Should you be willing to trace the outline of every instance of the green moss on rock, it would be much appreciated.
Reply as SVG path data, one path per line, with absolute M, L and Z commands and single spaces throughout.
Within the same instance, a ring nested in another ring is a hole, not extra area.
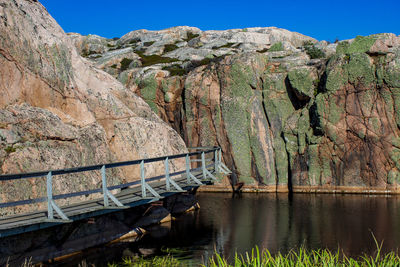
M 345 64 L 345 60 L 344 56 L 338 56 L 336 55 L 331 58 L 328 63 L 327 71 L 326 72 L 327 76 L 325 86 L 326 91 L 329 92 L 335 92 L 343 87 L 348 81 L 348 72 L 343 69 L 343 64 Z
M 340 42 L 338 45 L 336 51 L 339 54 L 344 54 L 363 53 L 369 51 L 369 50 L 375 42 L 377 38 L 376 36 L 365 36 L 367 37 L 361 36 L 357 36 L 353 42 L 352 43 L 346 42 L 348 41 Z
M 158 113 L 158 109 L 156 104 L 155 102 L 157 94 L 158 84 L 157 80 L 153 77 L 149 78 L 147 78 L 141 81 L 139 85 L 141 94 L 142 97 L 155 113 Z
M 356 84 L 361 83 L 365 85 L 368 85 L 374 82 L 375 82 L 375 71 L 372 65 L 371 65 L 369 57 L 365 54 L 359 53 L 355 54 L 350 55 L 350 58 L 348 63 L 345 67 L 348 73 L 348 79 L 351 83 Z
M 395 66 L 397 67 L 391 67 L 386 70 L 383 75 L 383 78 L 387 84 L 391 87 L 395 87 L 400 88 L 400 66 Z
M 144 53 L 140 51 L 136 51 L 136 52 L 140 57 L 140 59 L 142 63 L 142 67 L 150 66 L 152 65 L 164 63 L 171 63 L 179 61 L 178 59 L 156 55 L 144 55 Z
M 292 87 L 296 90 L 299 94 L 307 96 L 311 99 L 314 95 L 314 88 L 313 81 L 308 70 L 304 69 L 294 69 L 288 73 L 288 78 Z
M 274 44 L 268 49 L 268 52 L 272 52 L 283 51 L 284 49 L 282 42 L 278 42 Z

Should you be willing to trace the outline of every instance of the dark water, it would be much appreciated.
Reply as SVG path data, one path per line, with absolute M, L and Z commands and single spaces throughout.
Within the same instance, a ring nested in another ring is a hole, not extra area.
M 271 253 L 280 252 L 284 253 L 291 249 L 304 245 L 310 249 L 327 248 L 337 251 L 338 247 L 348 256 L 357 256 L 363 253 L 374 254 L 376 247 L 372 234 L 373 233 L 379 242 L 383 241 L 383 251 L 396 251 L 400 245 L 400 197 L 396 196 L 311 194 L 294 194 L 291 200 L 287 194 L 244 194 L 233 198 L 231 194 L 215 193 L 200 193 L 198 197 L 201 209 L 195 212 L 185 214 L 169 224 L 155 227 L 138 242 L 128 241 L 105 247 L 99 247 L 88 251 L 82 257 L 88 262 L 105 262 L 120 261 L 122 257 L 140 253 L 154 255 L 169 253 L 186 260 L 186 263 L 195 265 L 201 263 L 216 251 L 231 259 L 235 252 L 242 253 L 256 247 L 269 249 Z

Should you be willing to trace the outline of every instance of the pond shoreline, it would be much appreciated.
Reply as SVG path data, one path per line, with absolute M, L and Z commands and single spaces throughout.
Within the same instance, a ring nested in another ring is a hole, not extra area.
M 348 186 L 293 186 L 291 193 L 313 193 L 336 194 L 363 194 L 367 195 L 371 194 L 390 195 L 400 195 L 400 188 L 384 188 L 370 187 Z M 238 192 L 247 193 L 289 193 L 290 191 L 287 185 L 277 185 L 279 186 L 272 185 L 268 186 L 262 185 L 246 185 L 241 187 L 239 191 L 235 191 L 232 187 L 217 185 L 209 185 L 207 186 L 203 186 L 198 189 L 198 192 L 228 193 Z

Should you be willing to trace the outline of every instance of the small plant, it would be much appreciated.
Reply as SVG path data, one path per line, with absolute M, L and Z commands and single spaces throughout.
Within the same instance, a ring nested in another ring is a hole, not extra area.
M 305 41 L 303 44 L 303 46 L 306 52 L 310 57 L 312 59 L 323 58 L 327 57 L 326 56 L 325 52 L 320 49 L 316 47 L 315 46 L 311 41 Z
M 248 30 L 249 29 L 246 28 L 242 29 L 242 32 L 248 32 Z

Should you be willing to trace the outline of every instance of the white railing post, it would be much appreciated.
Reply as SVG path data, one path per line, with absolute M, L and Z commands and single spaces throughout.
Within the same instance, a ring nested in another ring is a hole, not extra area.
M 214 155 L 214 171 L 215 173 L 219 173 L 218 168 L 219 164 L 218 163 L 218 150 L 219 149 L 215 148 Z
M 107 188 L 106 171 L 105 166 L 104 164 L 101 168 L 102 184 L 103 197 L 104 201 L 104 206 L 107 207 L 109 206 L 109 203 L 107 193 Z
M 165 171 L 166 183 L 166 187 L 167 191 L 170 191 L 170 181 L 169 166 L 169 161 L 168 157 L 166 157 L 165 162 Z
M 48 219 L 54 219 L 54 215 L 52 203 L 53 199 L 52 198 L 52 171 L 48 172 L 46 182 L 47 192 L 47 196 L 48 214 Z
M 222 159 L 222 150 L 220 147 L 219 150 L 218 161 L 219 165 L 221 165 Z
M 69 219 L 56 204 L 53 200 L 52 185 L 52 171 L 49 171 L 47 175 L 46 184 L 47 190 L 48 218 L 50 220 L 54 220 L 54 209 L 61 218 L 62 220 L 69 221 Z
M 186 169 L 187 183 L 190 184 L 190 159 L 189 154 L 186 154 Z
M 145 198 L 146 196 L 145 178 L 144 161 L 145 160 L 142 160 L 140 164 L 140 169 L 141 181 L 142 197 Z
M 205 159 L 205 155 L 204 150 L 201 154 L 202 170 L 203 175 L 203 179 L 206 179 L 207 178 L 206 173 L 206 166 Z

